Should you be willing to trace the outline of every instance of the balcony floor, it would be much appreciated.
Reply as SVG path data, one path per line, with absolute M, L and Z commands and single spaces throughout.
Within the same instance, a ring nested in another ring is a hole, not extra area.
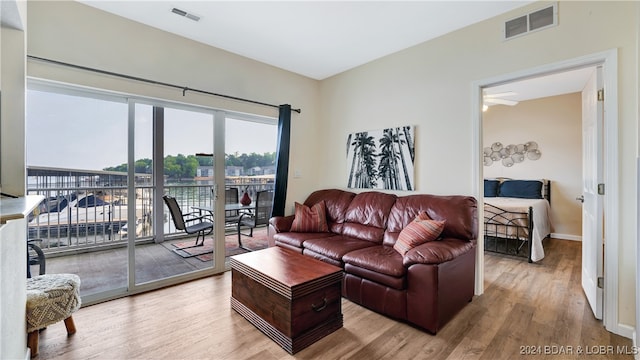
M 127 288 L 127 247 L 118 248 L 63 256 L 51 257 L 46 257 L 46 273 L 75 273 L 81 278 L 81 296 L 93 294 L 115 289 Z M 135 258 L 136 283 L 139 284 L 212 267 L 212 261 L 203 261 L 195 257 L 184 258 L 175 253 L 173 244 L 184 242 L 195 242 L 195 237 L 183 238 L 157 243 L 135 245 Z M 255 228 L 253 239 L 243 235 L 243 240 L 251 239 L 254 243 L 251 248 L 259 249 L 267 246 L 267 227 Z M 227 257 L 247 251 L 240 249 L 229 249 L 237 245 L 237 232 L 226 234 L 227 252 L 224 263 L 229 263 Z M 32 266 L 32 275 L 37 275 L 38 270 L 37 266 Z

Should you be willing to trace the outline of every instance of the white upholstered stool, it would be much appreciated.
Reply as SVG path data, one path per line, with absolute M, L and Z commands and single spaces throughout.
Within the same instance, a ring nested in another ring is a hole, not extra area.
M 63 320 L 65 324 L 68 335 L 73 335 L 76 331 L 72 317 L 72 313 L 80 308 L 81 302 L 79 291 L 80 285 L 80 278 L 74 274 L 46 274 L 27 279 L 27 298 L 26 315 L 28 338 L 28 346 L 31 351 L 31 356 L 34 357 L 38 355 L 38 344 L 39 330 L 43 329 L 50 325 Z

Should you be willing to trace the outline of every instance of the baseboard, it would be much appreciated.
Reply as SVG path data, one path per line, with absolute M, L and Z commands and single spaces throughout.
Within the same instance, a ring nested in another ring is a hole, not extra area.
M 555 239 L 569 240 L 574 241 L 582 241 L 582 237 L 577 235 L 563 234 L 555 233 L 551 233 L 550 236 Z
M 634 338 L 635 328 L 632 326 L 618 323 L 618 324 L 615 329 L 606 329 L 609 331 L 616 334 L 635 341 Z
M 640 355 L 638 345 L 636 341 L 636 329 L 632 326 L 618 323 L 615 329 L 606 329 L 609 331 L 621 336 L 628 338 L 632 340 L 632 344 L 631 348 L 623 347 L 619 347 L 618 353 L 620 354 L 633 355 L 636 360 L 640 360 Z

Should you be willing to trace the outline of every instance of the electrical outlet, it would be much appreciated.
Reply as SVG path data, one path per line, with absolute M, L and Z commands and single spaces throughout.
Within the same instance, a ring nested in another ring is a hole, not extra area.
M 294 176 L 292 177 L 297 178 L 301 178 L 302 176 L 301 171 L 299 169 L 295 169 L 297 170 L 294 170 Z

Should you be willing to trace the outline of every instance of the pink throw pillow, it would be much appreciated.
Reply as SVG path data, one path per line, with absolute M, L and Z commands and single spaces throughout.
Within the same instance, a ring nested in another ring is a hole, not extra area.
M 396 242 L 393 247 L 397 251 L 402 255 L 406 254 L 411 249 L 421 244 L 431 241 L 436 240 L 444 229 L 445 221 L 426 219 L 423 216 L 419 215 L 410 224 L 401 231 Z
M 425 211 L 419 213 L 418 214 L 414 220 L 431 220 L 431 219 Z
M 326 208 L 324 200 L 322 200 L 311 207 L 295 202 L 295 216 L 291 228 L 291 232 L 327 232 L 329 231 L 326 219 Z

